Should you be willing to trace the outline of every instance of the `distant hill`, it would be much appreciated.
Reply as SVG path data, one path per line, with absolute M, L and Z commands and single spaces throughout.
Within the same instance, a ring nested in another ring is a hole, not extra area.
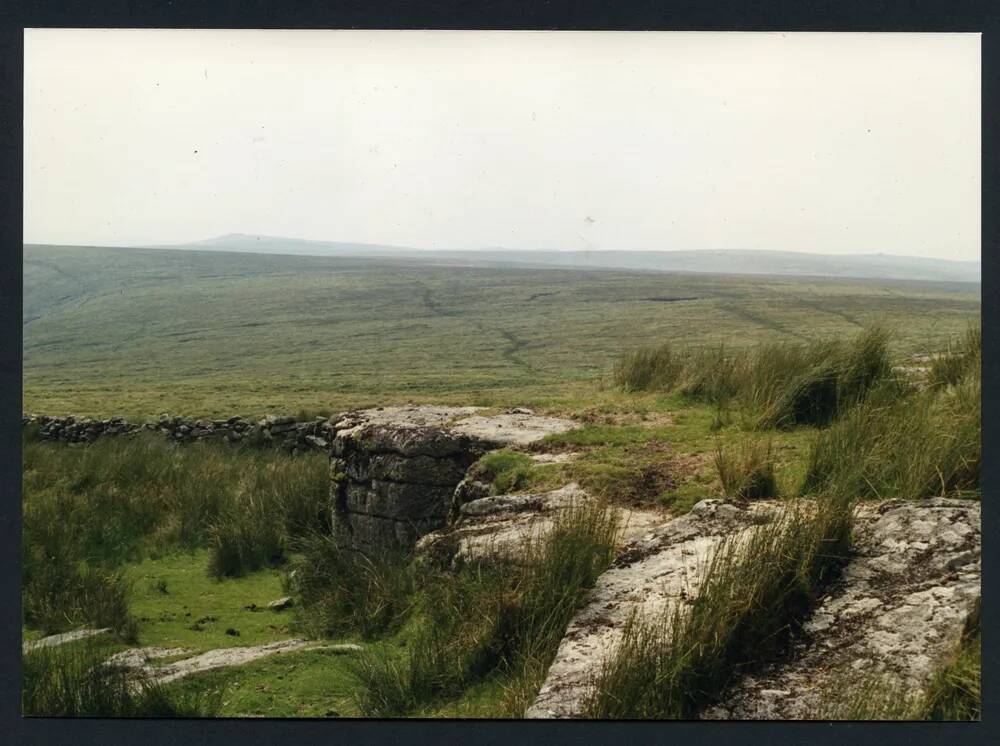
M 883 254 L 834 255 L 786 251 L 728 249 L 688 251 L 598 251 L 513 250 L 498 248 L 467 250 L 426 250 L 407 247 L 362 243 L 318 241 L 258 235 L 230 234 L 188 244 L 154 247 L 206 251 L 233 251 L 284 255 L 362 257 L 401 257 L 479 265 L 511 264 L 561 267 L 577 269 L 629 269 L 636 270 L 733 274 L 812 276 L 826 277 L 981 282 L 980 262 L 945 260 Z

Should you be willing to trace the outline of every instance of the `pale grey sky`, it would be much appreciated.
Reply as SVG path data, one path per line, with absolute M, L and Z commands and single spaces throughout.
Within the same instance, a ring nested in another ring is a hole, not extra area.
M 433 248 L 664 249 L 756 248 L 835 253 L 879 252 L 959 259 L 980 258 L 980 36 L 975 34 L 825 34 L 95 30 L 26 30 L 25 45 L 25 242 L 118 245 L 186 242 L 234 232 Z

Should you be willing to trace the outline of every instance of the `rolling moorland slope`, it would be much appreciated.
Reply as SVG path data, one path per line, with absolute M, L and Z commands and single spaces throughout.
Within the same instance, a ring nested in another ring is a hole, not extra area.
M 543 404 L 576 399 L 585 388 L 588 396 L 622 350 L 667 340 L 677 344 L 742 346 L 766 339 L 792 341 L 854 332 L 869 321 L 880 320 L 894 329 L 897 353 L 921 353 L 939 347 L 979 317 L 980 285 L 971 283 L 744 276 L 505 266 L 463 266 L 439 259 L 319 257 L 243 253 L 28 245 L 24 251 L 24 410 L 55 414 L 153 416 L 165 411 L 203 416 L 308 408 L 322 410 L 408 400 L 492 405 Z
M 683 272 L 767 275 L 792 275 L 975 282 L 981 281 L 980 262 L 933 259 L 872 253 L 845 256 L 787 251 L 730 249 L 690 251 L 568 250 L 514 250 L 502 248 L 488 248 L 473 250 L 428 250 L 405 247 L 358 243 L 319 241 L 259 235 L 231 234 L 182 245 L 155 247 L 206 251 L 210 250 L 318 256 L 389 257 L 446 260 L 477 264 L 557 266 L 578 269 L 626 269 Z

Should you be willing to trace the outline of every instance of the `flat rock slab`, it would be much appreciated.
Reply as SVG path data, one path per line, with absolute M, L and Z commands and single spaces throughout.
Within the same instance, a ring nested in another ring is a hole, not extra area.
M 526 713 L 527 718 L 571 718 L 583 716 L 586 702 L 592 691 L 592 683 L 604 659 L 617 645 L 630 614 L 651 615 L 662 613 L 668 605 L 682 603 L 695 593 L 711 556 L 726 537 L 749 531 L 777 509 L 775 502 L 761 502 L 742 508 L 716 500 L 706 500 L 697 504 L 688 515 L 665 521 L 661 516 L 658 525 L 641 525 L 611 568 L 599 578 L 586 603 L 570 624 L 537 697 Z
M 524 556 L 524 548 L 531 542 L 543 538 L 552 528 L 559 513 L 573 506 L 590 502 L 595 499 L 574 482 L 561 488 L 547 492 L 489 496 L 464 503 L 459 510 L 459 520 L 450 526 L 422 537 L 417 545 L 417 552 L 424 554 L 435 554 L 449 560 L 491 557 L 514 561 Z M 619 509 L 621 531 L 620 542 L 623 546 L 648 533 L 652 528 L 664 521 L 663 513 L 655 511 Z
M 50 636 L 42 638 L 37 640 L 24 642 L 22 646 L 22 652 L 29 652 L 38 649 L 58 646 L 93 636 L 106 634 L 111 632 L 111 628 L 102 628 L 100 629 L 82 629 Z
M 714 706 L 702 713 L 703 718 L 748 719 L 795 719 L 822 718 L 825 706 L 842 698 L 846 687 L 874 676 L 913 693 L 920 692 L 941 657 L 958 641 L 967 618 L 981 595 L 981 556 L 980 502 L 960 500 L 936 499 L 911 502 L 892 501 L 859 515 L 856 524 L 856 554 L 804 625 L 804 634 L 788 662 L 774 665 L 755 676 L 745 677 Z
M 481 407 L 461 407 L 421 405 L 383 407 L 349 412 L 342 415 L 336 425 L 337 430 L 353 429 L 366 425 L 408 428 L 440 428 L 474 440 L 499 446 L 515 445 L 520 446 L 529 445 L 549 435 L 563 433 L 580 426 L 577 422 L 567 419 L 536 415 L 526 410 L 512 410 L 501 414 L 483 415 Z
M 112 655 L 105 661 L 105 665 L 116 668 L 135 669 L 143 669 L 150 661 L 170 657 L 188 654 L 190 650 L 183 648 L 168 648 L 151 646 L 149 647 L 131 648 Z
M 213 650 L 194 656 L 160 666 L 141 665 L 137 670 L 143 680 L 167 683 L 194 674 L 219 668 L 242 665 L 258 659 L 283 653 L 317 647 L 316 643 L 303 639 L 290 639 L 258 646 L 244 647 L 232 647 Z
M 482 441 L 508 446 L 522 446 L 529 445 L 550 435 L 561 434 L 580 426 L 572 420 L 528 414 L 474 415 L 457 421 L 449 428 L 454 431 Z

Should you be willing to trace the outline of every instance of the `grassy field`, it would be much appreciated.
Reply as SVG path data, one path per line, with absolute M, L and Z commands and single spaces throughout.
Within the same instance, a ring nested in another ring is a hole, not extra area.
M 499 492 L 554 488 L 576 480 L 605 506 L 638 506 L 677 515 L 705 497 L 830 498 L 845 506 L 869 493 L 912 500 L 943 493 L 979 497 L 979 286 L 943 283 L 824 280 L 462 266 L 425 262 L 166 251 L 25 247 L 24 410 L 55 414 L 153 416 L 163 411 L 200 416 L 318 411 L 410 400 L 483 405 L 531 405 L 579 420 L 582 427 L 539 443 L 532 450 L 575 453 L 571 461 L 538 464 L 514 450 L 492 453 L 480 466 Z M 572 521 L 532 551 L 525 568 L 415 573 L 404 557 L 364 566 L 329 551 L 326 458 L 204 443 L 175 447 L 155 435 L 78 446 L 33 441 L 26 430 L 23 454 L 23 632 L 26 639 L 88 625 L 111 626 L 115 632 L 95 649 L 69 646 L 68 658 L 31 656 L 25 687 L 35 712 L 330 717 L 366 715 L 516 717 L 534 694 L 566 624 L 610 556 L 604 518 Z M 636 626 L 630 647 L 603 672 L 616 690 L 633 692 L 632 702 L 595 701 L 591 711 L 613 717 L 688 717 L 726 683 L 732 659 L 755 654 L 806 607 L 828 574 L 820 547 L 841 544 L 846 527 L 837 508 L 823 524 L 803 518 L 764 538 L 751 563 L 721 559 L 699 622 L 670 637 Z M 92 679 L 93 660 L 127 646 L 152 645 L 199 651 L 297 638 L 364 643 L 364 654 L 308 649 L 191 677 L 138 698 Z M 892 367 L 913 354 L 950 349 L 956 354 L 933 361 L 920 388 L 902 380 Z M 968 647 L 944 664 L 962 673 L 964 692 L 978 686 L 978 648 Z M 942 683 L 934 711 L 972 712 L 974 703 Z M 51 685 L 60 670 L 71 671 L 93 696 L 80 700 Z M 650 699 L 649 673 L 682 683 Z M 295 607 L 278 613 L 259 608 L 291 592 Z M 730 591 L 763 598 L 767 613 Z
M 471 266 L 432 262 L 125 249 L 26 246 L 24 269 L 24 410 L 52 414 L 154 416 L 164 411 L 202 416 L 326 410 L 407 400 L 575 408 L 591 400 L 620 353 L 635 346 L 662 342 L 739 347 L 763 341 L 816 339 L 853 332 L 876 319 L 895 329 L 894 351 L 912 353 L 938 349 L 979 315 L 979 284 L 815 279 Z

